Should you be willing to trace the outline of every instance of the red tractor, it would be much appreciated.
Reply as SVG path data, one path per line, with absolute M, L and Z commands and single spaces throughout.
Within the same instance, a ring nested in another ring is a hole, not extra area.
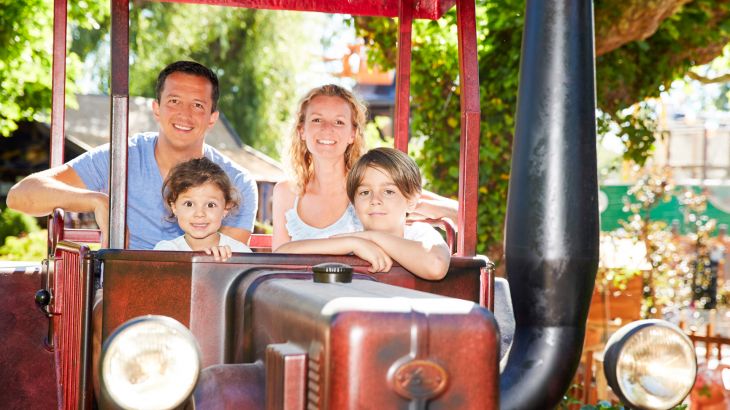
M 412 19 L 437 19 L 455 5 L 458 17 L 461 114 L 460 175 L 458 233 L 448 275 L 441 281 L 426 281 L 395 265 L 388 274 L 366 274 L 366 264 L 355 256 L 295 255 L 266 253 L 236 254 L 224 263 L 199 253 L 124 250 L 129 49 L 128 0 L 113 0 L 112 5 L 112 84 L 110 248 L 92 252 L 84 243 L 99 241 L 99 232 L 64 229 L 62 211 L 55 212 L 49 224 L 49 257 L 42 270 L 0 275 L 1 326 L 5 347 L 0 362 L 4 386 L 0 402 L 11 408 L 110 408 L 425 409 L 554 409 L 568 388 L 579 362 L 598 260 L 598 224 L 593 24 L 591 0 L 527 0 L 517 115 L 505 237 L 505 257 L 509 291 L 495 293 L 495 281 L 489 260 L 475 254 L 480 120 L 475 0 L 264 0 L 188 1 L 229 6 L 399 17 L 396 123 L 396 148 L 406 150 L 408 133 Z M 682 401 L 694 380 L 692 347 L 669 325 L 641 322 L 617 337 L 606 357 L 607 374 L 617 395 L 629 405 L 640 408 L 668 408 Z M 55 0 L 51 167 L 63 163 L 66 0 Z M 101 361 L 102 397 L 94 397 L 91 380 L 91 308 L 94 278 L 104 272 L 103 334 L 104 344 Z M 253 237 L 252 247 L 266 242 L 266 237 Z M 43 314 L 30 305 L 33 295 Z M 681 378 L 668 371 L 684 368 Z

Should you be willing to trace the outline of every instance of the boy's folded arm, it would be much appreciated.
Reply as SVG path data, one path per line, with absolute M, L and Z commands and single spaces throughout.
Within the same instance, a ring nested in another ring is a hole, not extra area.
M 407 239 L 383 232 L 373 231 L 366 231 L 369 238 L 386 252 L 391 258 L 397 262 L 404 268 L 416 275 L 425 279 L 434 280 L 442 279 L 447 273 L 450 262 L 450 252 L 446 243 L 438 243 L 430 245 L 425 244 L 419 241 Z
M 353 252 L 353 245 L 351 240 L 345 237 L 339 238 L 309 239 L 286 242 L 274 250 L 275 253 L 319 254 L 344 255 Z
M 387 253 L 376 244 L 366 239 L 355 236 L 346 235 L 342 236 L 320 239 L 313 239 L 293 241 L 285 243 L 278 247 L 275 251 L 277 253 L 318 254 L 341 255 L 345 255 L 353 253 L 362 259 L 371 264 L 370 272 L 385 272 L 389 271 L 392 264 L 392 259 Z

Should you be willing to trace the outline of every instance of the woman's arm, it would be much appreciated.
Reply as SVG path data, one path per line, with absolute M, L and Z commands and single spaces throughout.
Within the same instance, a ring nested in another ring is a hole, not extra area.
M 374 243 L 366 239 L 353 236 L 339 236 L 339 237 L 293 241 L 286 242 L 274 250 L 278 253 L 315 254 L 344 255 L 353 253 L 362 259 L 371 264 L 370 272 L 385 272 L 389 271 L 392 265 L 392 259 L 384 250 Z
M 272 206 L 273 229 L 272 244 L 272 251 L 276 252 L 281 245 L 291 241 L 291 238 L 286 227 L 286 220 L 285 213 L 293 207 L 294 202 L 296 195 L 290 187 L 291 181 L 283 181 L 276 184 L 273 191 Z
M 415 210 L 409 214 L 409 218 L 414 220 L 426 218 L 437 219 L 447 218 L 456 223 L 458 218 L 458 201 L 438 195 L 429 191 L 423 191 L 417 203 Z

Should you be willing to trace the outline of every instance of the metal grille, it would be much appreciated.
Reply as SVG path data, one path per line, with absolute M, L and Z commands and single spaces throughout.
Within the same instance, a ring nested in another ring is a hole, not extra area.
M 307 410 L 314 410 L 322 408 L 321 397 L 322 380 L 321 379 L 321 371 L 320 366 L 322 365 L 321 346 L 316 342 L 310 349 L 308 357 L 307 382 Z
M 87 257 L 89 251 L 88 247 L 63 242 L 56 246 L 53 276 L 51 282 L 51 290 L 54 299 L 52 305 L 54 333 L 53 337 L 58 385 L 59 407 L 65 409 L 76 409 L 87 408 L 90 397 L 86 394 L 86 356 L 89 351 L 91 290 Z

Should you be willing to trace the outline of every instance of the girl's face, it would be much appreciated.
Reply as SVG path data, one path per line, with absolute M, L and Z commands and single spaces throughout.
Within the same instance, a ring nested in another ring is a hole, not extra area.
M 365 229 L 385 232 L 402 237 L 406 219 L 406 214 L 414 208 L 417 198 L 407 198 L 397 186 L 389 174 L 381 168 L 367 167 L 364 172 L 362 180 L 355 192 L 354 205 L 357 215 Z
M 176 201 L 170 204 L 172 210 L 177 219 L 179 226 L 185 233 L 186 238 L 193 249 L 218 245 L 219 237 L 217 233 L 221 226 L 222 221 L 228 212 L 223 191 L 216 185 L 209 182 L 202 185 L 190 188 L 179 195 Z
M 343 157 L 349 144 L 353 143 L 355 136 L 355 131 L 352 119 L 352 111 L 349 103 L 340 97 L 332 96 L 317 96 L 310 101 L 306 109 L 304 121 L 299 131 L 299 137 L 305 141 L 308 150 L 313 156 L 334 157 Z

